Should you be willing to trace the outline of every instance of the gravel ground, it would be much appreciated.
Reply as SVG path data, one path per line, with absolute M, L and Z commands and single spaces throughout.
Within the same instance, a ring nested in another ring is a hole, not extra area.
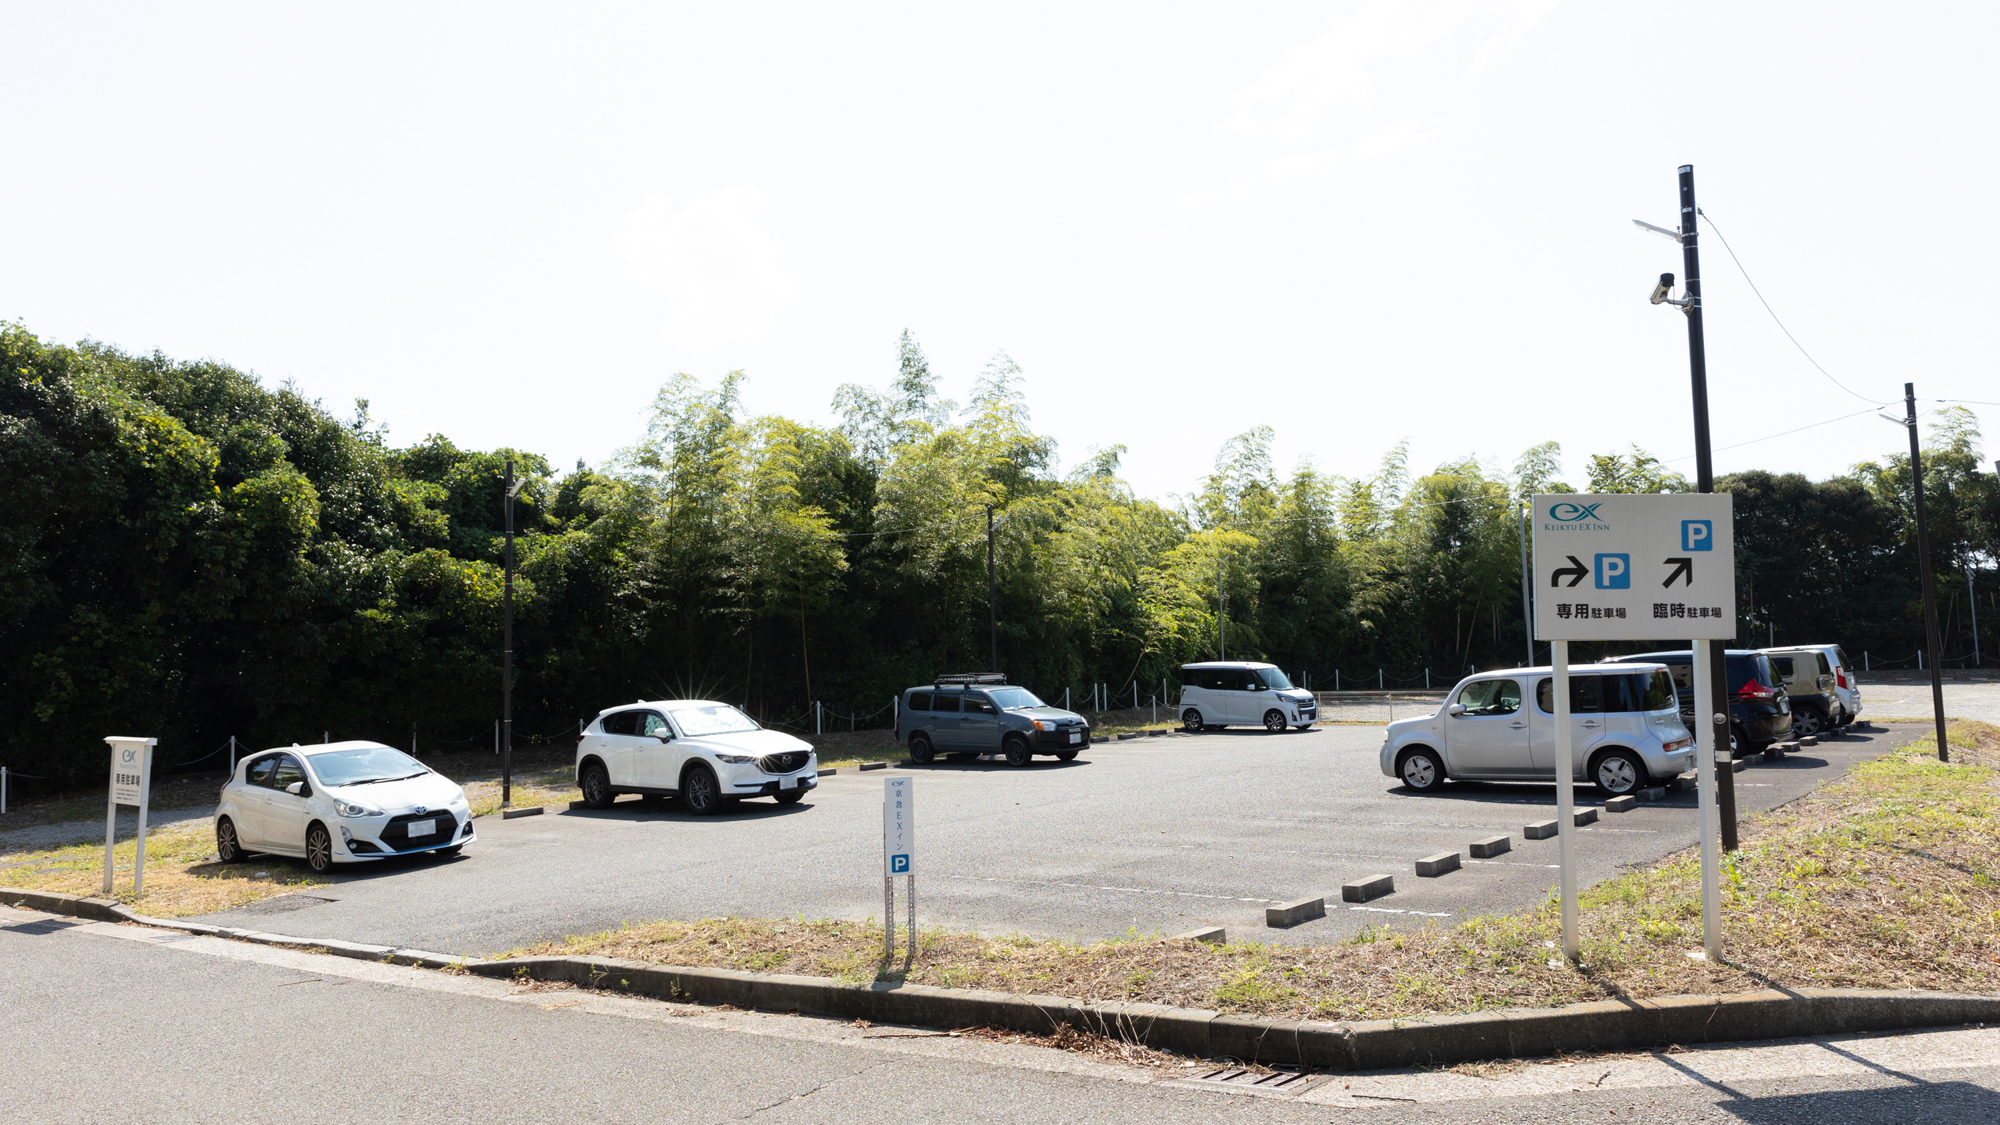
M 92 820 L 68 821 L 0 832 L 0 855 L 45 849 L 102 839 L 104 831 L 104 820 L 101 816 Z M 216 810 L 213 803 L 172 809 L 150 809 L 148 816 L 149 831 L 211 818 Z M 137 811 L 122 806 L 116 823 L 119 840 L 128 840 L 137 833 Z

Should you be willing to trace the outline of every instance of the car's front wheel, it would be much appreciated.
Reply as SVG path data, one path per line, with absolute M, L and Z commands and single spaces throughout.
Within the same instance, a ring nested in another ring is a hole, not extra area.
M 216 830 L 217 840 L 217 852 L 219 863 L 230 864 L 241 862 L 248 858 L 248 854 L 242 846 L 235 827 L 231 819 L 225 816 L 219 819 Z
M 1283 713 L 1276 709 L 1270 709 L 1263 717 L 1263 723 L 1268 732 L 1281 733 L 1287 728 L 1287 722 Z
M 1077 758 L 1079 752 L 1075 750 L 1064 750 L 1056 752 L 1055 757 L 1060 761 L 1072 761 Z
M 1605 753 L 1594 762 L 1591 769 L 1592 781 L 1600 791 L 1611 797 L 1627 795 L 1639 789 L 1650 775 L 1638 755 L 1624 749 Z
M 327 829 L 321 824 L 315 823 L 308 828 L 305 844 L 306 860 L 309 867 L 316 874 L 329 874 L 333 867 L 331 836 Z
M 462 852 L 464 845 L 460 844 L 434 849 L 434 854 L 440 858 L 451 858 L 457 856 Z
M 1445 770 L 1435 752 L 1428 748 L 1420 747 L 1405 753 L 1398 764 L 1398 775 L 1406 787 L 1417 792 L 1432 792 L 1441 787 L 1445 779 Z
M 687 772 L 680 791 L 681 799 L 689 812 L 699 816 L 713 815 L 721 810 L 722 800 L 718 779 L 706 765 L 695 765 Z
M 775 795 L 776 802 L 781 805 L 791 805 L 799 803 L 804 796 L 805 790 L 782 791 Z
M 922 733 L 913 733 L 909 739 L 910 757 L 913 762 L 920 765 L 929 765 L 935 757 L 935 749 L 929 737 Z
M 615 794 L 610 785 L 607 770 L 599 763 L 593 762 L 585 767 L 580 783 L 583 801 L 587 808 L 602 809 L 609 807 L 615 799 Z
M 1008 738 L 1003 748 L 1007 763 L 1013 767 L 1023 767 L 1029 765 L 1032 759 L 1031 749 L 1025 738 L 1016 735 Z

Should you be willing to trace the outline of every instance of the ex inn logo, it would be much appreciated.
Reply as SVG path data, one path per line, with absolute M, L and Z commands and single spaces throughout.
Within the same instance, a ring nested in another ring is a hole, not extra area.
M 1545 524 L 1544 531 L 1610 530 L 1609 525 L 1601 522 L 1597 511 L 1602 502 L 1586 505 L 1580 505 L 1569 502 L 1559 502 L 1550 507 L 1547 514 L 1552 523 Z

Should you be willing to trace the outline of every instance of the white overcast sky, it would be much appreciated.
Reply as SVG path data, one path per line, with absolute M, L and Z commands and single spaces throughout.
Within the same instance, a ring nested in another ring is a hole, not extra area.
M 1693 163 L 1701 200 L 1789 328 L 1828 370 L 1871 401 L 1920 396 L 2000 401 L 1992 347 L 2000 8 L 1991 4 L 1432 3 L 936 5 L 0 5 L 7 173 L 0 180 L 0 312 L 45 338 L 223 360 L 299 387 L 345 418 L 363 396 L 400 445 L 437 431 L 470 448 L 509 444 L 597 465 L 636 437 L 663 376 L 746 370 L 749 408 L 827 422 L 836 385 L 891 378 L 898 332 L 911 329 L 955 398 L 998 348 L 1024 367 L 1033 416 L 1071 465 L 1095 445 L 1127 444 L 1127 477 L 1156 498 L 1191 490 L 1227 436 L 1270 423 L 1281 465 L 1364 474 L 1402 437 L 1418 471 L 1470 454 L 1502 466 L 1532 442 L 1560 440 L 1577 485 L 1587 454 L 1638 444 L 1692 473 L 1684 319 L 1645 300 L 1658 272 L 1682 272 L 1678 249 L 1629 222 L 1676 223 L 1675 167 Z M 1711 391 L 1718 448 L 1868 409 L 1799 356 L 1704 229 Z M 1717 468 L 1831 473 L 1900 448 L 1900 433 L 1867 414 L 1717 453 Z M 1995 448 L 2000 407 L 1979 407 Z

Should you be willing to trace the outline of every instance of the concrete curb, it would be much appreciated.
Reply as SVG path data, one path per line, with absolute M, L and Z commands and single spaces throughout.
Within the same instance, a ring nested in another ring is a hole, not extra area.
M 2000 1023 L 2000 996 L 1903 990 L 1820 989 L 1770 990 L 1726 996 L 1680 996 L 1588 1002 L 1555 1009 L 1515 1009 L 1415 1019 L 1335 1023 L 1222 1015 L 1212 1010 L 879 982 L 863 985 L 830 979 L 578 957 L 458 958 L 433 952 L 274 934 L 145 917 L 121 905 L 82 896 L 0 888 L 0 904 L 267 944 L 307 948 L 355 958 L 462 970 L 491 978 L 559 981 L 677 1001 L 949 1029 L 979 1025 L 1041 1035 L 1064 1025 L 1186 1055 L 1306 1066 L 1329 1071 L 1363 1071 L 1575 1052 L 1637 1051 L 1670 1046 Z

